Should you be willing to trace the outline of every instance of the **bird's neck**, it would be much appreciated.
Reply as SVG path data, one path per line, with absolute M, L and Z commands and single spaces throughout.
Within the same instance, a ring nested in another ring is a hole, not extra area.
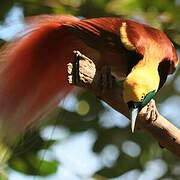
M 129 75 L 132 79 L 137 78 L 135 79 L 140 79 L 138 80 L 143 82 L 141 83 L 148 81 L 149 81 L 150 84 L 151 82 L 152 89 L 154 89 L 158 88 L 159 83 L 160 79 L 158 71 L 159 62 L 154 59 L 146 59 L 145 57 L 137 63 L 138 64 L 134 66 L 130 74 Z
M 142 60 L 140 60 L 138 64 L 135 66 L 134 66 L 132 70 L 129 74 L 124 82 L 124 98 L 125 102 L 132 101 L 136 102 L 140 102 L 143 94 L 145 95 L 152 91 L 157 90 L 159 85 L 160 80 L 158 70 L 158 63 L 156 62 L 149 61 L 149 62 Z

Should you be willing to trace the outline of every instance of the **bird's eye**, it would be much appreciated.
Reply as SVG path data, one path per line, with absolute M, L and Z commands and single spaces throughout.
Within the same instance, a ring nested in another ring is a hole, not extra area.
M 141 107 L 143 107 L 155 96 L 156 92 L 156 90 L 149 92 L 145 97 L 141 103 Z
M 141 101 L 143 101 L 145 97 L 145 94 L 142 94 L 141 99 Z

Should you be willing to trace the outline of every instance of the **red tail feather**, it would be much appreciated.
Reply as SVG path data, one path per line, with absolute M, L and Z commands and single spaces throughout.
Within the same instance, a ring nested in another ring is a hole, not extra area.
M 64 93 L 68 91 L 66 76 L 66 65 L 68 60 L 72 59 L 73 53 L 73 44 L 78 44 L 78 39 L 69 34 L 61 25 L 75 22 L 79 19 L 69 16 L 42 16 L 34 19 L 29 19 L 30 27 L 27 34 L 7 46 L 0 54 L 0 61 L 3 63 L 0 74 L 0 119 L 8 125 L 8 128 L 17 129 L 23 129 L 25 125 L 40 117 L 50 109 L 56 105 L 63 96 Z

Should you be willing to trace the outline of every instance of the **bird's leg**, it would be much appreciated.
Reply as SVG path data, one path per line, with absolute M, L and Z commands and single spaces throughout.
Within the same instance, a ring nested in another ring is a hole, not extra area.
M 102 94 L 106 93 L 106 91 L 107 91 L 113 87 L 113 83 L 115 80 L 116 79 L 112 76 L 110 67 L 108 65 L 104 65 L 104 67 L 103 65 L 100 71 L 100 88 L 102 92 Z

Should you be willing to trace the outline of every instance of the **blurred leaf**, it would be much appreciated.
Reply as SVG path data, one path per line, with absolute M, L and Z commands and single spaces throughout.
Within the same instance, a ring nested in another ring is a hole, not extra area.
M 56 172 L 58 168 L 58 163 L 55 161 L 50 161 L 52 162 L 48 161 L 44 161 L 40 160 L 40 164 L 41 163 L 39 167 L 40 167 L 40 171 L 39 175 L 44 176 L 46 176 L 52 174 Z
M 55 161 L 50 161 L 42 160 L 37 157 L 38 156 L 32 153 L 28 153 L 30 154 L 26 154 L 23 158 L 15 158 L 10 160 L 9 162 L 9 166 L 13 169 L 20 172 L 25 173 L 23 174 L 34 175 L 47 176 L 56 172 L 57 170 L 58 163 Z
M 133 0 L 112 0 L 112 2 L 111 0 L 107 6 L 107 10 L 112 13 L 119 15 L 131 15 L 131 13 L 137 13 L 141 11 L 142 10 L 142 6 L 141 1 Z
M 1 169 L 0 176 L 0 180 L 8 180 L 8 176 L 7 176 L 6 172 L 2 172 L 2 171 Z
M 79 13 L 80 16 L 88 18 L 98 17 L 105 16 L 111 16 L 112 14 L 107 12 L 106 9 L 106 4 L 111 0 L 85 0 L 85 1 L 81 6 L 78 13 Z
M 40 135 L 40 129 L 30 129 L 25 132 L 25 133 L 23 137 L 19 137 L 19 138 L 13 148 L 12 154 L 8 162 L 9 167 L 10 167 L 15 170 L 26 174 L 33 175 L 38 175 L 45 176 L 56 172 L 57 168 L 57 162 L 55 161 L 47 161 L 39 159 L 39 157 L 38 152 L 43 149 L 48 149 L 57 141 L 53 140 L 44 140 Z

